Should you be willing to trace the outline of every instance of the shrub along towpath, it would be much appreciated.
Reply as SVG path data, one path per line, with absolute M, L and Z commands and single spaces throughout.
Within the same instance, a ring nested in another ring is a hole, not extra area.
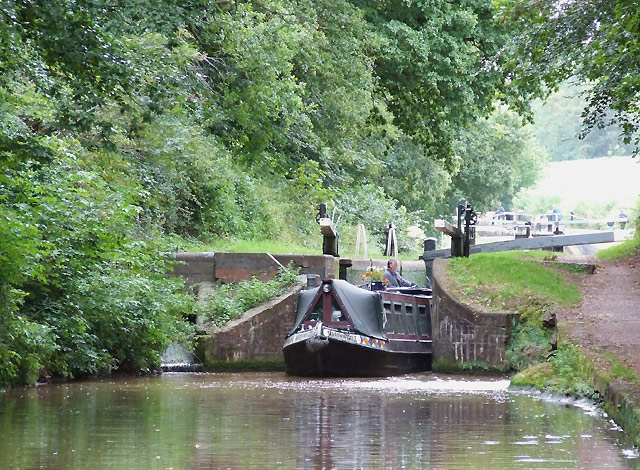
M 582 279 L 581 287 L 583 298 L 579 304 L 572 307 L 560 309 L 556 312 L 561 339 L 576 344 L 594 364 L 594 375 L 600 377 L 600 385 L 604 385 L 608 390 L 599 390 L 609 402 L 607 411 L 636 439 L 636 445 L 640 442 L 640 254 L 627 259 L 614 261 L 590 260 L 597 265 L 595 273 Z

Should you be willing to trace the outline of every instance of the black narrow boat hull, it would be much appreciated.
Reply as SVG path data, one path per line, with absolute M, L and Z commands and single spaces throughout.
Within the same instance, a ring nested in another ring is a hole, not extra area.
M 283 349 L 286 372 L 291 375 L 325 377 L 329 376 L 340 377 L 383 377 L 431 370 L 431 341 L 395 341 L 379 340 L 361 335 L 347 334 L 332 330 L 333 335 L 319 335 L 315 332 L 309 332 L 306 338 L 298 339 L 294 337 L 286 343 Z M 356 337 L 362 344 L 357 344 L 352 338 Z

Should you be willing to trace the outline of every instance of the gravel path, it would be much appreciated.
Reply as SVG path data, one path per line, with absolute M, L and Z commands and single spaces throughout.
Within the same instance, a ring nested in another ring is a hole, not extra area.
M 584 349 L 591 352 L 596 362 L 606 362 L 601 353 L 613 353 L 640 377 L 640 254 L 628 260 L 614 262 L 598 260 L 591 260 L 597 266 L 595 274 L 584 277 L 582 283 L 583 301 L 577 306 L 556 312 L 561 335 L 574 341 Z

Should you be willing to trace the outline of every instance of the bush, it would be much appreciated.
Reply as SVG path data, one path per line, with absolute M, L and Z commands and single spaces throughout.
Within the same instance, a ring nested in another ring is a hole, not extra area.
M 537 364 L 545 360 L 545 356 L 550 352 L 550 341 L 553 334 L 553 330 L 543 327 L 542 323 L 531 318 L 527 319 L 521 319 L 521 322 L 514 326 L 513 333 L 510 344 L 505 353 L 506 358 L 509 362 L 509 366 L 514 370 L 519 371 L 529 366 Z
M 280 268 L 274 280 L 263 282 L 254 277 L 249 281 L 245 281 L 218 286 L 208 298 L 203 308 L 202 314 L 206 322 L 210 322 L 214 327 L 219 327 L 241 315 L 248 310 L 280 295 L 289 287 L 297 282 L 299 270 L 288 267 Z
M 55 336 L 49 327 L 28 320 L 15 309 L 11 311 L 5 307 L 4 301 L 7 299 L 6 292 L 0 292 L 0 344 L 0 390 L 8 386 L 18 386 L 35 383 L 39 376 L 42 368 L 48 363 L 55 349 Z M 17 295 L 14 290 L 10 295 Z
M 50 329 L 31 320 L 19 311 L 27 293 L 23 290 L 25 283 L 40 276 L 41 270 L 37 262 L 41 253 L 38 246 L 39 232 L 33 224 L 22 220 L 24 216 L 0 205 L 0 281 L 0 389 L 9 386 L 17 386 L 36 381 L 42 368 L 52 355 L 54 348 L 54 336 Z
M 341 225 L 350 224 L 355 227 L 358 223 L 363 223 L 366 229 L 369 243 L 374 244 L 380 249 L 384 249 L 386 241 L 386 234 L 385 230 L 392 222 L 396 227 L 399 252 L 411 252 L 416 251 L 416 241 L 408 235 L 408 228 L 419 223 L 418 218 L 408 213 L 404 206 L 398 206 L 396 201 L 387 196 L 382 188 L 369 184 L 362 186 L 358 186 L 345 190 L 334 203 L 343 213 Z
M 511 380 L 513 385 L 534 387 L 542 391 L 569 396 L 584 397 L 596 400 L 601 398 L 591 385 L 586 370 L 592 367 L 590 361 L 581 354 L 578 348 L 570 344 L 562 343 L 560 347 L 548 361 L 532 365 L 514 376 Z
M 147 371 L 160 364 L 160 355 L 173 339 L 189 338 L 192 331 L 182 316 L 190 314 L 195 302 L 191 297 L 180 293 L 181 281 L 165 279 L 165 261 L 157 247 L 147 241 L 132 241 L 137 232 L 137 186 L 116 172 L 97 171 L 96 162 L 104 163 L 104 155 L 87 153 L 71 141 L 52 141 L 49 149 L 57 164 L 49 166 L 27 161 L 14 167 L 0 212 L 0 236 L 9 243 L 0 246 L 0 387 L 32 384 L 40 374 L 75 377 L 118 369 L 134 372 Z M 58 147 L 65 150 L 65 155 L 58 155 Z

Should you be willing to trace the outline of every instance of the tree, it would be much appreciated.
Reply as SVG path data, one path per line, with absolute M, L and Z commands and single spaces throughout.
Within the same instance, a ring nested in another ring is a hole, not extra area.
M 386 156 L 384 176 L 380 178 L 380 185 L 384 187 L 387 194 L 394 198 L 410 212 L 420 214 L 420 218 L 424 221 L 434 220 L 445 209 L 441 206 L 446 202 L 445 196 L 451 185 L 451 175 L 444 167 L 443 163 L 427 158 L 423 148 L 413 140 L 406 137 L 397 141 Z
M 523 128 L 520 120 L 515 113 L 505 110 L 498 110 L 486 119 L 480 119 L 460 133 L 455 145 L 456 152 L 460 159 L 460 171 L 452 179 L 452 188 L 450 198 L 452 204 L 460 200 L 468 200 L 477 210 L 489 210 L 500 201 L 507 207 L 515 194 L 521 189 L 533 185 L 540 174 L 546 159 L 546 152 L 538 146 L 529 129 Z
M 513 2 L 500 1 L 501 18 L 520 33 L 515 35 L 513 41 L 498 55 L 511 58 L 505 61 L 505 68 L 514 87 L 511 96 L 507 99 L 516 110 L 527 111 L 529 100 L 541 96 L 546 97 L 564 81 L 573 76 L 584 82 L 593 82 L 593 87 L 586 93 L 587 103 L 583 115 L 583 136 L 595 128 L 603 128 L 615 124 L 621 127 L 624 144 L 633 143 L 637 152 L 640 147 L 640 34 L 640 13 L 634 0 L 601 1 L 597 0 L 566 0 L 554 2 L 544 0 L 520 1 Z
M 595 128 L 581 138 L 582 124 L 581 114 L 587 104 L 583 95 L 588 92 L 590 87 L 569 82 L 565 82 L 559 86 L 558 91 L 550 95 L 545 101 L 537 100 L 532 104 L 533 119 L 532 130 L 539 143 L 547 152 L 551 161 L 558 161 L 618 155 L 630 155 L 633 150 L 632 146 L 623 144 L 620 136 L 622 129 L 614 124 L 604 129 Z
M 490 112 L 497 94 L 505 82 L 499 64 L 489 62 L 502 46 L 505 33 L 495 21 L 490 1 L 481 0 L 439 1 L 394 1 L 352 0 L 363 11 L 366 18 L 381 36 L 380 44 L 373 52 L 375 59 L 375 73 L 378 78 L 376 93 L 393 115 L 393 123 L 407 135 L 421 145 L 429 158 L 443 162 L 450 173 L 456 170 L 452 149 L 452 139 L 457 129 Z

